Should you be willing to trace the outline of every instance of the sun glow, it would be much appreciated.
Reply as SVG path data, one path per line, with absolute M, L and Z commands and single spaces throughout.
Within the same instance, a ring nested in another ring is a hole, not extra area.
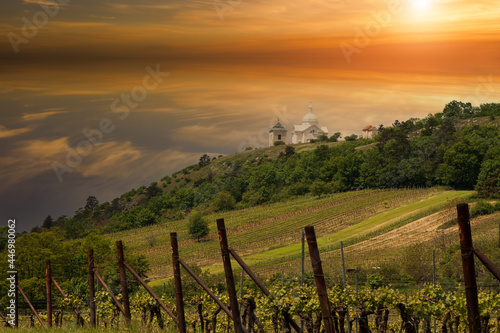
M 414 0 L 413 3 L 413 7 L 418 10 L 425 10 L 429 8 L 430 6 L 431 1 L 429 0 Z

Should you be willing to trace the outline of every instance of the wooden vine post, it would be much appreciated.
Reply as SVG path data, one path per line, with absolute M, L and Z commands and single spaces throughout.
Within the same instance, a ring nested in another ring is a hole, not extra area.
M 89 249 L 88 252 L 88 271 L 89 293 L 89 304 L 90 314 L 89 312 L 90 320 L 90 326 L 92 327 L 96 327 L 96 309 L 95 298 L 95 294 L 94 265 L 94 258 L 93 249 Z
M 117 241 L 116 243 L 119 267 L 121 287 L 122 297 L 122 301 L 124 312 L 125 319 L 128 324 L 131 322 L 131 318 L 129 301 L 127 285 L 127 281 L 126 272 L 124 264 L 124 258 L 122 241 Z
M 472 239 L 471 232 L 469 209 L 468 204 L 457 204 L 457 214 L 459 229 L 462 263 L 466 296 L 469 331 L 471 333 L 481 333 L 477 285 L 476 281 Z
M 330 308 L 327 292 L 326 283 L 324 277 L 321 261 L 315 234 L 314 227 L 312 226 L 306 226 L 305 229 L 306 236 L 310 254 L 311 262 L 316 284 L 317 291 L 321 308 L 322 315 L 323 321 L 325 328 L 325 333 L 334 333 L 334 329 L 332 315 Z
M 184 305 L 183 298 L 181 277 L 179 259 L 178 244 L 177 237 L 177 233 L 173 232 L 174 233 L 170 233 L 170 238 L 172 253 L 173 270 L 174 274 L 174 279 L 176 298 L 177 319 L 178 327 L 180 333 L 186 333 L 186 327 L 184 309 Z
M 243 331 L 240 314 L 236 291 L 235 287 L 234 278 L 231 265 L 226 231 L 225 226 L 224 219 L 217 219 L 217 223 L 218 233 L 220 244 L 225 274 L 229 297 L 230 301 L 230 305 L 234 324 L 234 329 L 235 333 L 242 333 Z
M 47 309 L 47 325 L 50 329 L 52 326 L 52 289 L 51 268 L 51 264 L 49 259 L 47 259 L 46 262 L 46 287 Z

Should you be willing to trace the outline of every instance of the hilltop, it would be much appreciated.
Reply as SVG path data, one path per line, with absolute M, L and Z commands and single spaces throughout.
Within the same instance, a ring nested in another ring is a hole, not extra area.
M 109 202 L 99 203 L 94 195 L 70 218 L 47 219 L 41 228 L 16 239 L 16 262 L 21 281 L 30 280 L 26 290 L 36 296 L 45 281 L 45 259 L 54 261 L 53 273 L 64 289 L 80 297 L 86 297 L 87 251 L 93 247 L 97 267 L 111 287 L 118 291 L 120 278 L 116 269 L 114 244 L 118 239 L 124 242 L 127 261 L 155 287 L 171 281 L 169 232 L 178 233 L 180 255 L 215 287 L 220 288 L 221 261 L 215 223 L 216 218 L 225 218 L 230 244 L 261 277 L 276 279 L 276 274 L 295 279 L 301 274 L 301 237 L 305 226 L 314 225 L 329 283 L 340 282 L 340 242 L 343 243 L 347 269 L 358 277 L 360 282 L 373 284 L 380 280 L 399 284 L 431 281 L 433 249 L 438 265 L 436 269 L 441 281 L 454 286 L 460 279 L 460 257 L 454 221 L 454 207 L 457 202 L 479 202 L 472 210 L 477 215 L 488 214 L 472 220 L 475 240 L 486 253 L 496 253 L 499 213 L 500 206 L 495 199 L 499 197 L 500 151 L 500 103 L 472 109 L 465 103 L 452 102 L 440 113 L 421 119 L 411 119 L 383 129 L 373 140 L 362 139 L 340 142 L 325 137 L 319 142 L 254 149 L 231 155 L 212 158 L 202 155 L 200 161 L 147 186 L 132 190 Z M 197 214 L 208 223 L 208 234 L 193 236 L 188 231 L 189 220 Z M 491 283 L 486 272 L 480 271 L 481 283 Z M 306 273 L 310 275 L 310 267 L 306 264 Z M 479 196 L 493 202 L 480 201 Z
M 227 210 L 240 209 L 292 199 L 307 195 L 320 196 L 331 193 L 339 193 L 360 189 L 377 189 L 444 186 L 450 189 L 467 190 L 478 190 L 480 196 L 499 195 L 498 176 L 500 172 L 499 145 L 500 104 L 484 104 L 479 107 L 473 107 L 468 103 L 453 101 L 446 105 L 442 113 L 431 115 L 423 119 L 396 120 L 392 126 L 383 128 L 374 139 L 358 139 L 353 135 L 345 137 L 350 141 L 337 142 L 338 136 L 322 137 L 317 142 L 252 149 L 227 156 L 210 157 L 206 155 L 201 156 L 199 163 L 187 167 L 150 184 L 127 192 L 109 202 L 99 203 L 94 195 L 89 197 L 85 206 L 77 210 L 72 218 L 61 217 L 55 221 L 48 218 L 42 227 L 58 226 L 63 228 L 67 237 L 71 239 L 83 237 L 92 230 L 103 234 L 171 221 L 183 220 L 194 210 L 207 214 Z

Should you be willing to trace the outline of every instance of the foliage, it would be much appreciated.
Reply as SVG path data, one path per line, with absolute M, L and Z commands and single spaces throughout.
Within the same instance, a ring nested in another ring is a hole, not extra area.
M 320 198 L 322 194 L 325 194 L 330 192 L 330 188 L 329 188 L 328 184 L 323 181 L 315 181 L 310 187 L 310 191 L 314 196 L 318 196 Z
M 149 207 L 137 206 L 116 216 L 115 215 L 109 224 L 108 223 L 107 229 L 113 231 L 130 229 L 155 224 L 158 222 L 158 217 Z
M 220 192 L 213 198 L 210 207 L 215 212 L 232 210 L 235 206 L 236 202 L 234 198 L 230 193 L 226 192 Z
M 210 156 L 209 156 L 206 154 L 205 154 L 200 157 L 198 165 L 201 167 L 203 167 L 209 164 L 211 160 Z
M 198 242 L 202 237 L 206 236 L 209 232 L 208 221 L 204 218 L 202 213 L 200 212 L 195 212 L 190 215 L 188 225 L 188 231 L 189 235 L 193 238 L 196 238 Z
M 339 131 L 329 138 L 319 137 L 320 145 L 305 147 L 288 145 L 282 149 L 259 149 L 213 161 L 207 154 L 201 156 L 199 162 L 175 173 L 170 177 L 164 177 L 162 187 L 155 182 L 128 192 L 109 203 L 99 204 L 95 196 L 89 196 L 85 205 L 76 211 L 74 216 L 68 219 L 64 218 L 52 225 L 61 226 L 68 239 L 84 238 L 89 231 L 97 229 L 101 232 L 114 232 L 153 224 L 182 217 L 194 209 L 202 211 L 222 211 L 274 202 L 308 194 L 320 197 L 326 193 L 362 189 L 445 186 L 449 188 L 470 190 L 476 189 L 482 198 L 500 197 L 500 129 L 496 126 L 477 125 L 489 123 L 483 120 L 476 124 L 474 117 L 500 116 L 500 103 L 483 104 L 476 108 L 465 102 L 453 101 L 444 106 L 442 113 L 430 114 L 422 119 L 411 118 L 405 121 L 395 120 L 391 126 L 379 126 L 379 132 L 374 140 L 361 139 L 354 135 L 345 137 L 346 142 L 334 144 L 342 135 Z M 39 232 L 41 227 L 32 230 Z
M 480 200 L 472 207 L 470 215 L 473 218 L 478 216 L 491 214 L 498 210 L 499 206 L 497 205 L 492 205 L 492 204 L 488 202 L 483 200 Z
M 355 134 L 351 134 L 353 135 L 346 136 L 344 137 L 345 141 L 356 141 L 358 138 L 359 137 Z
M 50 216 L 52 215 L 48 215 L 44 220 L 42 226 L 42 228 L 49 229 L 53 226 L 54 222 L 52 217 Z

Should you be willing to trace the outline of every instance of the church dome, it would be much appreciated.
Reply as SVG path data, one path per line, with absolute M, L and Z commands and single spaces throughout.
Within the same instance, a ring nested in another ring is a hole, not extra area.
M 302 122 L 304 124 L 318 125 L 318 119 L 316 115 L 312 113 L 312 103 L 310 103 L 308 109 L 308 113 L 303 117 Z

